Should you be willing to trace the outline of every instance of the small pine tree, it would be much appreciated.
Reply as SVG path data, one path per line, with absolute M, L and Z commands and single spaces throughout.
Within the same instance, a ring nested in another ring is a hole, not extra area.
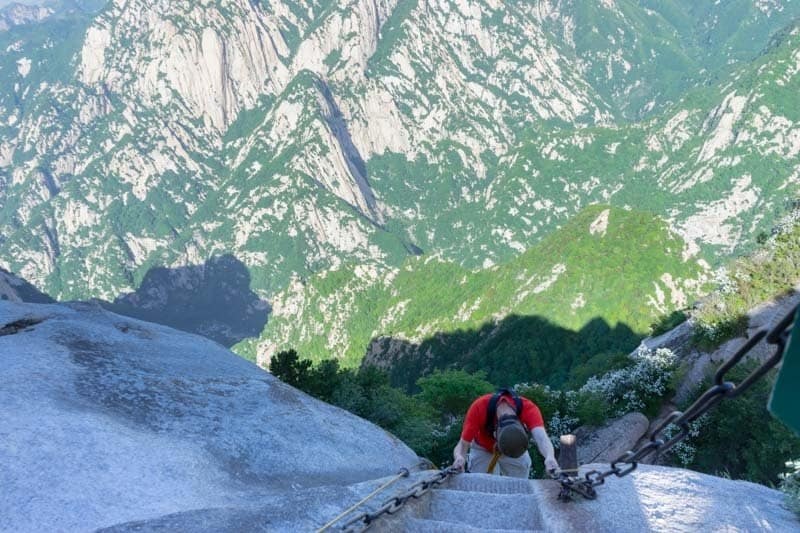
M 308 383 L 309 373 L 312 365 L 311 361 L 305 360 L 300 360 L 299 356 L 294 349 L 279 352 L 275 357 L 270 360 L 269 371 L 276 377 L 285 383 L 300 389 L 304 391 Z

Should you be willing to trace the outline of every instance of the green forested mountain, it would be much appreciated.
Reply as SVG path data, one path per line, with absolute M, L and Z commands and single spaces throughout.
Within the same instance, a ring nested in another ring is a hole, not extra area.
M 490 381 L 510 384 L 530 380 L 559 385 L 594 356 L 605 357 L 628 352 L 650 329 L 654 317 L 689 305 L 700 291 L 710 272 L 695 260 L 683 261 L 684 242 L 662 221 L 650 214 L 598 205 L 587 208 L 529 250 L 508 262 L 485 269 L 469 270 L 436 257 L 414 257 L 399 268 L 380 273 L 355 265 L 320 274 L 304 282 L 296 281 L 277 298 L 258 353 L 270 356 L 287 345 L 296 348 L 300 354 L 321 360 L 340 355 L 345 365 L 359 364 L 366 353 L 368 362 L 390 370 L 394 381 L 412 387 L 417 378 L 436 368 L 464 368 L 470 371 L 486 370 Z M 251 342 L 240 347 L 253 356 L 256 344 Z
M 398 342 L 419 343 L 439 332 L 494 330 L 510 313 L 542 318 L 549 325 L 579 333 L 596 319 L 613 329 L 622 324 L 637 338 L 658 314 L 691 300 L 694 288 L 680 285 L 726 256 L 748 249 L 784 213 L 800 182 L 800 129 L 797 125 L 800 52 L 799 5 L 789 1 L 617 1 L 501 2 L 494 0 L 269 1 L 219 0 L 204 3 L 112 0 L 98 13 L 78 10 L 0 31 L 0 264 L 58 299 L 99 297 L 110 302 L 147 284 L 146 295 L 127 298 L 156 318 L 173 290 L 195 290 L 185 275 L 230 256 L 245 266 L 254 293 L 277 309 L 260 343 L 262 361 L 277 342 L 301 342 L 315 350 L 332 349 L 352 363 L 369 347 L 372 358 L 385 359 L 372 338 L 402 332 Z M 642 296 L 635 304 L 626 292 L 619 299 L 630 311 L 618 310 L 605 295 L 617 285 L 586 284 L 591 277 L 614 283 L 614 276 L 592 276 L 580 253 L 587 221 L 609 209 L 609 235 L 622 235 L 613 221 L 640 215 L 644 232 L 668 242 L 640 258 L 630 239 L 624 252 L 610 253 L 597 266 L 622 269 Z M 550 300 L 519 295 L 551 277 L 562 292 Z M 316 289 L 350 304 L 318 310 Z M 147 276 L 166 267 L 172 275 Z

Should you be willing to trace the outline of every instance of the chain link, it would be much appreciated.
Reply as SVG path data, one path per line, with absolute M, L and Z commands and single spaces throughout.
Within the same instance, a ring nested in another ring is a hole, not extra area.
M 347 522 L 342 526 L 342 530 L 349 533 L 359 533 L 365 530 L 377 519 L 384 515 L 390 515 L 396 513 L 411 499 L 418 499 L 432 489 L 444 483 L 452 475 L 461 471 L 451 468 L 441 470 L 430 477 L 422 480 L 410 486 L 404 492 L 389 499 L 380 507 L 372 512 L 365 512 L 356 516 Z
M 588 499 L 596 499 L 595 486 L 602 485 L 609 476 L 623 477 L 634 471 L 641 460 L 654 453 L 658 455 L 670 449 L 689 435 L 689 425 L 708 411 L 723 399 L 736 398 L 781 361 L 792 327 L 794 319 L 800 305 L 793 308 L 771 331 L 763 329 L 754 334 L 738 351 L 715 372 L 714 384 L 684 411 L 674 411 L 651 433 L 649 441 L 641 445 L 638 449 L 626 452 L 612 462 L 609 469 L 603 472 L 593 470 L 585 474 L 583 479 L 563 473 L 553 477 L 561 483 L 560 500 L 571 500 L 572 494 L 577 493 Z M 753 371 L 738 385 L 725 379 L 728 372 L 733 368 L 765 337 L 768 344 L 776 345 L 776 351 L 772 356 Z M 669 426 L 678 426 L 678 432 L 666 441 L 661 436 Z

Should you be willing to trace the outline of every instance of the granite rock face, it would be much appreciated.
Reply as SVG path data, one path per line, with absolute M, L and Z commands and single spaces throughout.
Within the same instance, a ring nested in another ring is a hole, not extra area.
M 394 474 L 402 467 L 413 467 L 419 460 L 400 440 L 360 418 L 307 396 L 208 339 L 116 315 L 90 304 L 38 305 L 0 300 L 0 406 L 0 487 L 0 531 L 66 531 L 89 530 L 172 515 L 275 505 L 295 493 L 326 485 L 344 486 Z M 328 489 L 338 507 L 352 491 Z
M 550 532 L 627 532 L 674 531 L 686 532 L 705 531 L 799 531 L 800 523 L 792 513 L 782 506 L 782 495 L 778 491 L 748 482 L 728 480 L 681 469 L 641 464 L 632 474 L 622 478 L 611 477 L 601 486 L 597 487 L 597 499 L 590 501 L 579 497 L 571 502 L 558 501 L 560 485 L 553 480 L 525 480 L 478 474 L 459 475 L 393 517 L 379 520 L 371 531 L 501 532 L 543 531 Z M 595 463 L 581 467 L 581 475 L 593 469 L 604 471 L 609 465 Z
M 578 457 L 578 463 L 582 464 L 615 460 L 627 451 L 633 449 L 637 443 L 647 432 L 649 425 L 647 417 L 641 413 L 632 412 L 610 421 L 600 428 L 588 427 L 583 427 L 576 430 Z
M 407 446 L 372 424 L 301 393 L 205 338 L 116 315 L 93 304 L 34 304 L 0 300 L 0 482 L 0 531 L 313 531 L 388 481 L 395 483 L 334 526 L 340 526 L 437 474 L 433 471 L 415 471 L 420 461 Z M 754 531 L 798 531 L 800 523 L 782 504 L 782 494 L 768 487 L 671 468 L 642 465 L 632 474 L 620 479 L 613 478 L 597 489 L 597 501 L 558 502 L 559 485 L 553 480 L 524 480 L 477 474 L 459 474 L 405 506 L 398 514 L 375 521 L 374 531 Z M 412 469 L 408 478 L 396 476 L 402 466 Z M 604 470 L 608 465 L 594 463 L 580 468 Z
M 4 300 L 16 302 L 41 303 L 54 303 L 55 301 L 47 295 L 41 292 L 28 282 L 5 270 L 0 267 L 0 300 Z

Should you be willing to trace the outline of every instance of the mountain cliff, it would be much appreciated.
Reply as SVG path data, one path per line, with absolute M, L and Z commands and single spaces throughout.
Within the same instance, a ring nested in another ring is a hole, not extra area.
M 0 32 L 6 31 L 15 26 L 38 22 L 45 19 L 53 14 L 53 10 L 47 7 L 41 6 L 30 6 L 17 3 L 6 6 L 0 7 Z
M 293 275 L 304 277 L 354 260 L 380 269 L 399 266 L 407 255 L 426 251 L 471 268 L 507 260 L 531 246 L 587 204 L 598 202 L 645 207 L 669 220 L 686 240 L 711 257 L 745 247 L 780 214 L 783 200 L 797 189 L 797 128 L 791 100 L 797 89 L 797 32 L 790 24 L 798 8 L 791 2 L 760 2 L 723 5 L 547 2 L 508 5 L 491 1 L 449 2 L 254 2 L 227 0 L 194 6 L 141 0 L 115 0 L 97 15 L 42 21 L 35 31 L 25 26 L 2 33 L 0 44 L 8 51 L 0 71 L 0 183 L 2 264 L 58 298 L 113 297 L 135 290 L 150 268 L 196 265 L 221 252 L 234 253 L 253 273 L 254 288 L 266 297 L 287 286 Z M 742 221 L 741 230 L 730 225 L 733 216 Z

